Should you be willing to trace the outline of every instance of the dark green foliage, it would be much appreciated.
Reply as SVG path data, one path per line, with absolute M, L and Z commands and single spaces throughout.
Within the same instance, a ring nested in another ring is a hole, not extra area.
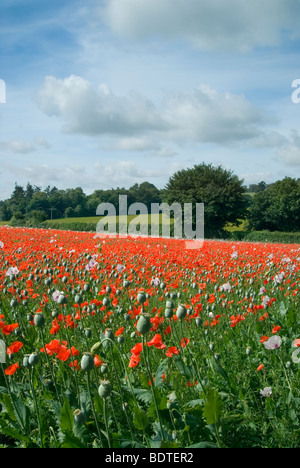
M 232 223 L 239 226 L 239 220 L 244 219 L 246 214 L 246 200 L 244 196 L 245 192 L 242 181 L 230 171 L 224 170 L 221 166 L 215 167 L 203 163 L 192 167 L 194 168 L 179 171 L 172 176 L 167 184 L 164 196 L 165 201 L 170 204 L 175 203 L 180 203 L 181 205 L 185 203 L 204 203 L 205 237 L 221 237 L 226 223 Z
M 253 197 L 249 208 L 248 219 L 250 228 L 259 231 L 263 230 L 287 232 L 295 232 L 300 230 L 300 179 L 297 180 L 287 177 L 270 185 L 263 191 L 256 193 Z

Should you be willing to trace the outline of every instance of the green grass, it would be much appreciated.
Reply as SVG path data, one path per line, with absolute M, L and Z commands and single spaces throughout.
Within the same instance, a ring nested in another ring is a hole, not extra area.
M 82 217 L 64 218 L 49 220 L 47 222 L 48 224 L 51 223 L 55 224 L 60 223 L 60 224 L 81 223 L 87 223 L 94 224 L 98 222 L 105 217 L 96 216 L 91 217 Z M 142 223 L 147 223 L 145 222 L 151 223 L 151 221 L 156 224 L 160 222 L 164 219 L 167 220 L 167 217 L 160 214 L 156 214 L 150 215 L 128 215 L 128 222 L 130 222 L 138 216 Z M 116 222 L 118 223 L 125 220 L 126 216 L 116 216 Z M 113 221 L 115 217 L 111 216 L 107 216 L 107 221 Z

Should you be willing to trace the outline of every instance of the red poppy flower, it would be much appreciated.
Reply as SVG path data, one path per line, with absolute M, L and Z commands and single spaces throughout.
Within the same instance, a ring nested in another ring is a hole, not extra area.
M 17 341 L 13 343 L 7 349 L 7 354 L 10 355 L 14 353 L 16 353 L 23 347 L 23 343 Z
M 19 365 L 20 364 L 16 363 L 8 367 L 5 371 L 5 375 L 12 375 L 17 371 L 15 370 L 19 369 Z
M 172 357 L 174 354 L 177 355 L 179 354 L 180 350 L 175 347 L 177 346 L 175 346 L 168 348 L 168 349 L 166 353 L 167 358 L 168 357 Z
M 161 336 L 160 334 L 156 334 L 147 344 L 149 346 L 153 346 L 158 349 L 165 349 L 166 347 L 166 346 L 162 341 Z
M 116 338 L 117 337 L 123 333 L 124 329 L 124 327 L 120 327 L 115 333 Z

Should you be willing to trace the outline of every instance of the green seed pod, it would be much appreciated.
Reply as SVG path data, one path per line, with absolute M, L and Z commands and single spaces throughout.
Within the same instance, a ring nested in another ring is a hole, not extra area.
M 196 320 L 196 326 L 199 327 L 201 326 L 203 322 L 201 318 L 199 317 L 197 317 Z
M 108 381 L 102 380 L 104 381 L 100 381 L 100 385 L 98 389 L 98 393 L 101 398 L 106 398 L 110 396 L 111 392 L 111 388 L 110 381 Z
M 84 354 L 81 360 L 81 369 L 84 371 L 91 371 L 94 367 L 94 359 L 91 353 L 85 353 Z
M 145 294 L 144 292 L 140 292 L 139 294 L 138 292 L 137 298 L 138 302 L 142 304 L 144 304 L 147 299 Z
M 83 298 L 81 294 L 77 294 L 75 297 L 75 303 L 77 304 L 81 304 L 83 302 Z
M 60 294 L 57 301 L 58 304 L 63 305 L 61 304 L 66 304 L 67 302 L 67 300 L 64 294 Z
M 250 355 L 252 351 L 252 348 L 251 347 L 247 347 L 246 352 L 247 355 Z
M 108 372 L 108 368 L 107 364 L 102 364 L 100 368 L 100 370 L 102 374 L 106 374 Z
M 113 341 L 115 337 L 114 338 L 114 334 L 112 330 L 111 329 L 107 329 L 104 336 L 106 337 L 104 338 L 107 338 Z
M 173 309 L 167 308 L 165 310 L 164 316 L 165 314 L 165 318 L 172 318 L 173 316 Z
M 92 332 L 90 328 L 86 328 L 88 329 L 85 329 L 84 334 L 85 332 L 85 336 L 88 338 L 91 338 L 92 336 Z
M 85 423 L 86 421 L 86 417 L 85 413 L 83 413 L 80 409 L 76 409 L 73 414 L 74 415 L 74 419 L 76 423 L 81 425 Z
M 28 368 L 29 366 L 29 356 L 31 355 L 25 355 L 23 359 L 23 367 Z
M 37 353 L 33 353 L 29 356 L 28 361 L 29 365 L 32 366 L 36 365 L 39 361 L 39 355 Z
M 176 315 L 178 319 L 184 319 L 186 317 L 187 313 L 187 312 L 186 308 L 182 305 L 180 305 L 177 309 Z
M 145 314 L 140 314 L 140 316 L 137 325 L 137 331 L 143 335 L 147 334 L 150 330 L 152 326 L 149 315 Z
M 45 324 L 45 318 L 43 314 L 44 313 L 39 313 L 34 316 L 34 322 L 35 326 L 39 327 L 37 328 L 42 328 Z

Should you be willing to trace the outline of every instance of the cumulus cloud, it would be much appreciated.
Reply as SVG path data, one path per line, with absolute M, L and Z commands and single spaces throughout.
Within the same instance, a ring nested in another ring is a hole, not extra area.
M 40 109 L 49 116 L 56 116 L 62 119 L 65 132 L 92 136 L 113 138 L 112 146 L 120 149 L 138 151 L 155 150 L 162 155 L 171 155 L 170 142 L 181 144 L 188 142 L 197 143 L 212 143 L 220 145 L 234 145 L 255 140 L 262 146 L 274 145 L 275 137 L 267 134 L 265 128 L 276 123 L 273 118 L 247 100 L 245 96 L 229 93 L 220 93 L 206 85 L 201 85 L 197 88 L 186 91 L 167 93 L 159 107 L 146 97 L 133 92 L 125 96 L 116 96 L 105 83 L 96 88 L 88 81 L 81 77 L 73 75 L 64 79 L 58 79 L 50 76 L 46 78 L 37 96 L 37 102 Z
M 300 12 L 300 5 L 298 0 L 253 0 L 249 1 L 235 0 L 187 0 L 161 0 L 157 1 L 149 0 L 107 0 L 105 7 L 100 9 L 101 14 L 115 33 L 131 38 L 138 39 L 162 37 L 168 39 L 182 39 L 188 41 L 198 48 L 207 50 L 220 49 L 234 50 L 245 52 L 257 47 L 261 47 L 278 45 L 281 41 L 281 32 L 289 32 L 291 37 L 299 35 L 297 20 Z
M 113 94 L 107 85 L 101 84 L 97 89 L 89 82 L 81 77 L 73 75 L 64 79 L 57 79 L 52 76 L 46 77 L 44 84 L 37 96 L 37 102 L 41 110 L 48 115 L 61 117 L 67 122 L 64 128 L 65 132 L 91 135 L 112 134 L 124 135 L 140 133 L 146 130 L 154 130 L 159 131 L 163 129 L 165 125 L 152 102 L 143 96 L 133 93 L 124 97 L 119 97 Z
M 291 166 L 300 167 L 300 135 L 296 132 L 294 132 L 291 138 L 290 142 L 282 146 L 278 151 L 278 157 L 280 161 L 284 162 L 287 166 Z
M 17 154 L 28 154 L 37 151 L 39 147 L 50 148 L 50 145 L 44 137 L 38 137 L 33 141 L 27 141 L 22 139 L 18 140 L 4 141 L 0 141 L 0 151 L 5 152 L 11 152 Z

